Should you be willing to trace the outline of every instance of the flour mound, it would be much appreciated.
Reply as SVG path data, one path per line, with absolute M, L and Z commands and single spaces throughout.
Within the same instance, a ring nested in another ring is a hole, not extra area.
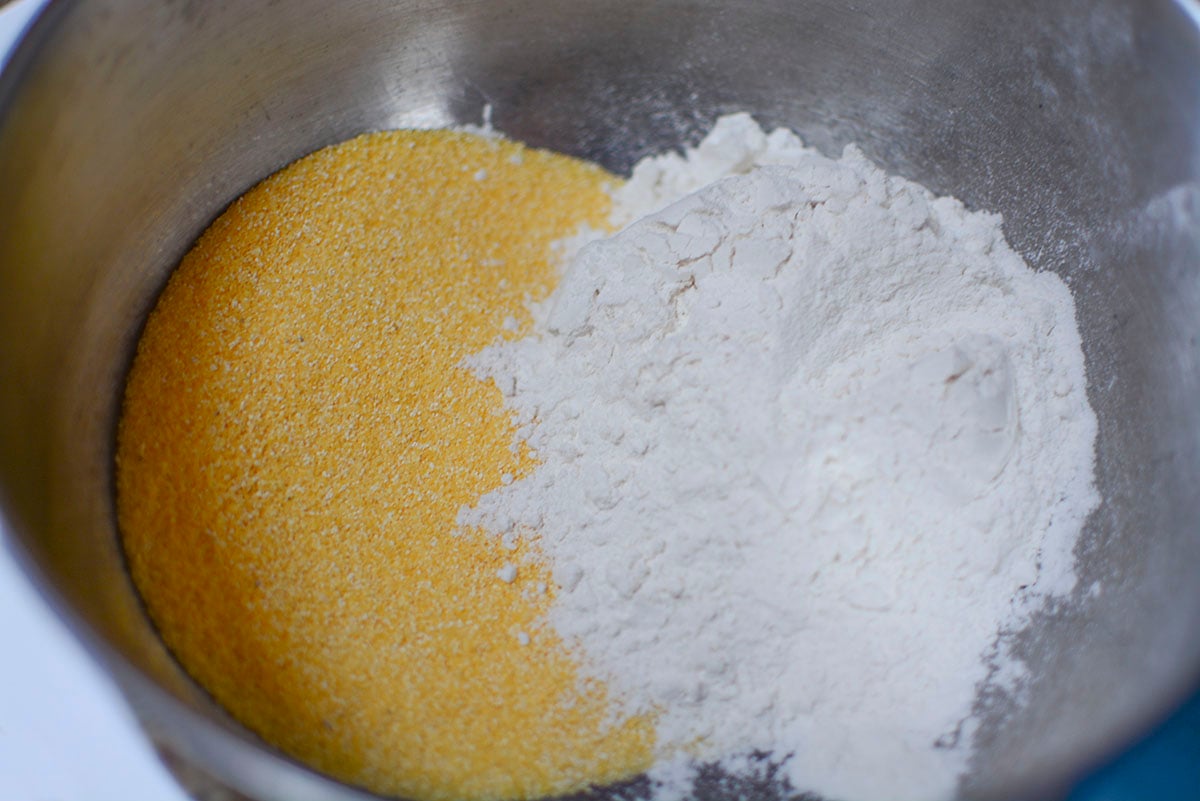
M 1034 602 L 1074 588 L 1072 545 L 1097 498 L 1092 483 L 1095 419 L 1086 401 L 1083 357 L 1070 292 L 1056 275 L 1032 272 L 1004 241 L 999 220 L 880 171 L 852 148 L 836 162 L 805 148 L 788 132 L 765 135 L 746 116 L 723 121 L 699 150 L 642 165 L 616 199 L 631 220 L 661 202 L 709 185 L 581 250 L 538 315 L 535 335 L 496 344 L 469 361 L 479 376 L 496 381 L 540 464 L 532 474 L 483 497 L 459 519 L 504 535 L 534 533 L 560 588 L 549 622 L 612 688 L 623 713 L 656 714 L 662 777 L 694 758 L 736 765 L 755 750 L 788 757 L 782 772 L 795 788 L 841 799 L 952 797 L 970 754 L 971 707 L 990 670 L 984 659 L 1001 631 L 1020 626 Z

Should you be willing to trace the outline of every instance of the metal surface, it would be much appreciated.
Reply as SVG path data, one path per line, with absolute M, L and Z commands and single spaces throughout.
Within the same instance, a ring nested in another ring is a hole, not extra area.
M 1096 601 L 1049 610 L 1021 640 L 1033 673 L 1022 709 L 984 697 L 978 756 L 962 790 L 966 797 L 1055 797 L 1084 768 L 1134 737 L 1200 676 L 1200 64 L 1200 37 L 1190 11 L 1166 0 L 906 0 L 718 2 L 714 0 L 268 1 L 56 0 L 21 47 L 0 82 L 0 497 L 14 547 L 78 631 L 139 702 L 172 752 L 234 789 L 265 801 L 328 801 L 365 797 L 275 755 L 217 711 L 174 665 L 149 628 L 125 574 L 113 523 L 110 458 L 119 391 L 142 320 L 172 266 L 208 221 L 248 186 L 301 154 L 368 129 L 478 121 L 483 103 L 494 104 L 496 126 L 514 137 L 626 169 L 639 157 L 698 137 L 719 113 L 745 108 L 769 125 L 786 124 L 829 153 L 855 141 L 878 163 L 976 207 L 1004 213 L 1009 240 L 1036 267 L 1060 272 L 1076 293 L 1089 371 L 1089 394 L 1099 417 L 1098 476 L 1104 500 L 1078 547 L 1084 590 L 1097 580 L 1103 589 Z

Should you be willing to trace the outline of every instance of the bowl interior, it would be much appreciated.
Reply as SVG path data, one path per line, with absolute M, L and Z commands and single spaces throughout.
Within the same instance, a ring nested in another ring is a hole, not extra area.
M 721 2 L 717 0 L 493 0 L 298 0 L 282 3 L 56 0 L 22 45 L 0 82 L 0 454 L 0 499 L 15 548 L 82 635 L 135 694 L 172 749 L 237 789 L 265 800 L 362 797 L 272 754 L 214 708 L 167 656 L 146 620 L 124 570 L 113 519 L 111 458 L 120 391 L 140 326 L 172 267 L 207 223 L 251 184 L 305 153 L 370 129 L 474 123 L 491 103 L 496 127 L 513 138 L 597 161 L 620 173 L 644 155 L 697 140 L 721 113 L 746 109 L 767 126 L 787 125 L 829 155 L 854 142 L 885 168 L 1004 217 L 1007 239 L 1033 266 L 1063 275 L 1075 293 L 1099 435 L 1096 470 L 1103 502 L 1079 543 L 1080 601 L 1047 609 L 1019 640 L 1032 675 L 1024 705 L 981 697 L 988 712 L 964 795 L 974 797 L 1055 796 L 1082 770 L 1138 733 L 1196 682 L 1200 664 L 1200 350 L 1200 41 L 1193 7 L 1172 2 L 919 0 Z M 1100 595 L 1081 601 L 1095 582 Z

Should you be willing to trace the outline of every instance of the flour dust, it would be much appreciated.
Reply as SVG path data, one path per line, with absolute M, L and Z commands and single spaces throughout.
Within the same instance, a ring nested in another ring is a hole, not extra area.
M 695 761 L 718 761 L 735 771 L 755 751 L 787 758 L 780 772 L 795 789 L 853 801 L 952 797 L 970 756 L 973 703 L 990 670 L 985 658 L 1000 632 L 1020 627 L 1035 606 L 1074 588 L 1072 549 L 1085 518 L 1098 501 L 1092 482 L 1096 421 L 1086 399 L 1084 364 L 1071 294 L 1058 276 L 1033 272 L 1005 242 L 997 215 L 977 213 L 873 166 L 854 147 L 831 161 L 785 130 L 766 134 L 746 115 L 724 118 L 696 149 L 644 161 L 615 195 L 620 232 L 579 249 L 550 299 L 535 309 L 535 333 L 491 346 L 468 362 L 477 375 L 497 383 L 539 465 L 530 476 L 496 490 L 460 513 L 459 524 L 535 538 L 561 588 L 547 624 L 579 649 L 587 667 L 613 688 L 622 712 L 657 716 L 660 795 L 685 793 Z M 1021 665 L 1001 654 L 1003 674 L 1019 677 Z

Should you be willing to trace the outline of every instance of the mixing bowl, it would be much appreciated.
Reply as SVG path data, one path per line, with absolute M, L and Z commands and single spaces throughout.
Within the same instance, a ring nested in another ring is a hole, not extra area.
M 1034 267 L 1063 275 L 1075 293 L 1089 376 L 1089 396 L 1098 416 L 1097 477 L 1104 502 L 1089 520 L 1077 550 L 1081 583 L 1074 600 L 1043 611 L 1018 642 L 1031 673 L 1022 704 L 984 694 L 976 757 L 961 789 L 966 798 L 1054 798 L 1084 770 L 1133 738 L 1186 693 L 1200 674 L 1200 75 L 1200 39 L 1194 7 L 1161 0 L 769 0 L 729 3 L 712 0 L 285 0 L 55 0 L 22 43 L 0 83 L 0 481 L 7 538 L 29 572 L 131 697 L 168 749 L 198 772 L 261 801 L 339 801 L 367 797 L 283 758 L 222 714 L 173 662 L 149 625 L 124 569 L 113 513 L 112 450 L 121 386 L 143 320 L 173 266 L 208 222 L 247 187 L 300 155 L 367 130 L 477 122 L 486 103 L 507 135 L 625 170 L 641 156 L 696 140 L 720 113 L 746 109 L 768 126 L 785 125 L 830 155 L 853 141 L 883 167 L 1004 217 L 1007 237 Z

